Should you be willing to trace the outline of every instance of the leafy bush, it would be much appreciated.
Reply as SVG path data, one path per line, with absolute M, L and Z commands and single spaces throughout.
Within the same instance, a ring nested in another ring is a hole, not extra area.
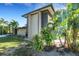
M 33 39 L 33 47 L 35 50 L 40 51 L 43 49 L 43 41 L 42 41 L 40 36 L 36 35 L 35 36 Z
M 41 32 L 42 39 L 44 40 L 47 46 L 50 46 L 52 42 L 52 34 L 49 28 L 47 27 L 48 28 L 44 28 Z

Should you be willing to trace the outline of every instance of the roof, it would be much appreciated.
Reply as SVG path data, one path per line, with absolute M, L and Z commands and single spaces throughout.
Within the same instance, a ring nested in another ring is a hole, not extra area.
M 51 7 L 53 11 L 55 11 L 52 4 L 49 4 L 43 7 L 32 11 L 21 16 L 24 17 L 26 16 L 24 15 L 27 15 L 36 11 L 38 11 L 42 9 L 46 8 L 50 6 Z
M 19 28 L 15 28 L 18 29 L 26 29 L 28 27 L 17 27 Z

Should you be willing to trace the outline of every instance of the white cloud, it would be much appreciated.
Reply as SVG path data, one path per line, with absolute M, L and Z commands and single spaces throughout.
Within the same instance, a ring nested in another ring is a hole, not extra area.
M 33 8 L 36 9 L 40 8 L 46 5 L 48 4 L 46 3 L 37 3 L 37 5 Z
M 14 4 L 10 3 L 4 3 L 5 6 L 12 6 Z
M 53 7 L 55 10 L 66 9 L 66 4 L 64 3 L 52 3 Z M 49 4 L 51 3 L 36 3 L 36 7 L 35 5 L 34 10 L 40 8 Z
M 47 3 L 23 3 L 24 5 L 29 7 L 32 6 L 34 5 L 32 4 L 35 4 L 34 9 L 35 9 L 45 6 Z
M 25 6 L 32 6 L 32 3 L 24 3 Z
M 66 4 L 64 3 L 54 3 L 53 6 L 55 10 L 66 9 Z

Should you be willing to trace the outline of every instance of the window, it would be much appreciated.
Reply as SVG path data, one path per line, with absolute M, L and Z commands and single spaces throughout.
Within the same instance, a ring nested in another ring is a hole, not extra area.
M 47 25 L 48 21 L 48 13 L 46 12 L 42 12 L 41 19 L 41 27 L 45 27 Z

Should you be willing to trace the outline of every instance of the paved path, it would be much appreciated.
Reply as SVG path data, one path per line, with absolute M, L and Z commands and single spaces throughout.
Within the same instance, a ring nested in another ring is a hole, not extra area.
M 0 37 L 6 37 L 10 35 L 11 34 L 2 34 L 4 35 L 0 35 Z
M 75 56 L 75 54 L 71 52 L 65 53 L 67 52 L 61 53 L 60 53 L 55 50 L 48 52 L 43 51 L 39 53 L 36 54 L 36 56 Z
M 39 52 L 35 53 L 34 52 L 34 56 L 75 56 L 75 54 L 71 52 L 67 52 L 69 53 L 65 52 L 61 53 L 56 51 L 56 49 L 51 50 L 53 51 L 47 52 L 43 51 L 38 53 Z M 19 48 L 11 48 L 7 50 L 6 50 L 4 54 L 2 55 L 9 56 L 11 55 L 12 57 L 12 53 L 17 49 Z M 24 42 L 22 43 L 21 43 L 20 47 L 24 47 L 22 46 L 26 45 L 28 44 Z M 27 53 L 27 52 L 26 51 L 26 53 Z M 30 52 L 29 51 L 29 53 L 30 53 Z

